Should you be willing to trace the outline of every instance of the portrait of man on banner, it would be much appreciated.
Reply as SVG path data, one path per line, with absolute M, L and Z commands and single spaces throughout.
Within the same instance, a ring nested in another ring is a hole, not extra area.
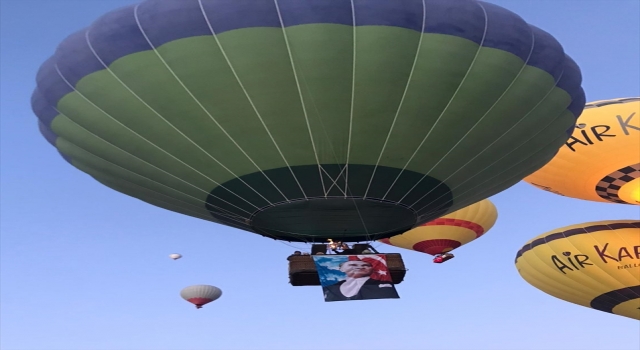
M 387 267 L 386 257 L 382 254 L 368 254 L 366 255 L 318 255 L 313 257 L 324 293 L 324 298 L 326 302 L 335 301 L 399 298 Z

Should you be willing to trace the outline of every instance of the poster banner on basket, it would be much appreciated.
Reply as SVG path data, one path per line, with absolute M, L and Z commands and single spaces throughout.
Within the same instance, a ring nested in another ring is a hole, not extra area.
M 365 255 L 314 255 L 313 257 L 324 294 L 325 302 L 352 300 L 383 299 L 400 298 L 392 281 L 387 265 L 386 256 L 382 254 L 369 254 Z

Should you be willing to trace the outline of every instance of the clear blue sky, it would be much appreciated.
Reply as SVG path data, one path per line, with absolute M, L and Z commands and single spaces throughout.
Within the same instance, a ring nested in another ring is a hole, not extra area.
M 521 183 L 491 198 L 499 209 L 499 221 L 489 233 L 477 241 L 457 250 L 456 258 L 442 265 L 432 264 L 428 255 L 388 247 L 387 252 L 402 252 L 409 270 L 405 281 L 397 286 L 401 299 L 334 303 L 324 303 L 320 287 L 291 287 L 288 282 L 286 258 L 295 248 L 269 239 L 157 208 L 109 189 L 66 163 L 39 133 L 29 102 L 38 67 L 67 35 L 87 25 L 103 13 L 135 1 L 122 0 L 1 0 L 1 101 L 1 253 L 0 336 L 2 350 L 73 349 L 275 349 L 636 349 L 640 348 L 640 325 L 637 321 L 573 305 L 544 294 L 522 280 L 513 265 L 515 253 L 529 238 L 562 226 L 589 221 L 640 218 L 639 207 L 581 201 L 554 195 Z M 640 95 L 640 2 L 636 0 L 491 0 L 555 36 L 581 67 L 588 101 Z M 214 284 L 224 291 L 222 298 L 199 311 L 179 298 L 179 290 L 189 284 Z M 176 251 L 185 257 L 175 262 L 166 256 Z

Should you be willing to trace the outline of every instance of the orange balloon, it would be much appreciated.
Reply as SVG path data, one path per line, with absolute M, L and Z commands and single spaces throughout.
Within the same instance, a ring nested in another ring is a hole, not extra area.
M 632 97 L 587 103 L 570 138 L 550 162 L 523 180 L 543 190 L 564 196 L 598 202 L 640 205 L 640 97 Z

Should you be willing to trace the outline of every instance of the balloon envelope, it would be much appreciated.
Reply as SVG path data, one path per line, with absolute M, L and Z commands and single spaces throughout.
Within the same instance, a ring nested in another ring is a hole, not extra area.
M 248 1 L 210 0 L 153 0 L 115 10 L 64 40 L 39 71 L 31 105 L 39 119 L 41 132 L 72 165 L 115 190 L 166 209 L 277 239 L 296 241 L 366 241 L 390 237 L 509 188 L 550 160 L 566 139 L 584 105 L 580 69 L 553 37 L 499 6 L 473 0 L 343 1 L 308 0 Z
M 169 257 L 174 260 L 180 259 L 182 256 L 181 254 L 173 253 L 175 254 L 170 254 Z
M 640 320 L 640 220 L 616 220 L 584 223 L 557 229 L 533 238 L 517 253 L 515 264 L 520 275 L 530 284 L 546 293 L 566 301 L 598 310 Z
M 390 238 L 380 240 L 380 242 L 407 249 L 418 251 L 432 255 L 441 254 L 451 251 L 480 237 L 493 227 L 497 219 L 498 214 L 495 205 L 487 199 L 481 201 L 432 221 L 428 222 L 399 235 L 394 236 Z
M 565 196 L 581 199 L 600 202 L 640 205 L 640 98 L 623 98 L 589 103 L 585 108 L 571 137 L 550 162 L 524 180 L 541 189 Z
M 202 306 L 206 304 L 216 300 L 221 297 L 222 291 L 218 288 L 214 286 L 208 285 L 194 285 L 184 288 L 180 293 L 181 297 L 187 301 L 196 305 L 196 308 L 202 308 Z

